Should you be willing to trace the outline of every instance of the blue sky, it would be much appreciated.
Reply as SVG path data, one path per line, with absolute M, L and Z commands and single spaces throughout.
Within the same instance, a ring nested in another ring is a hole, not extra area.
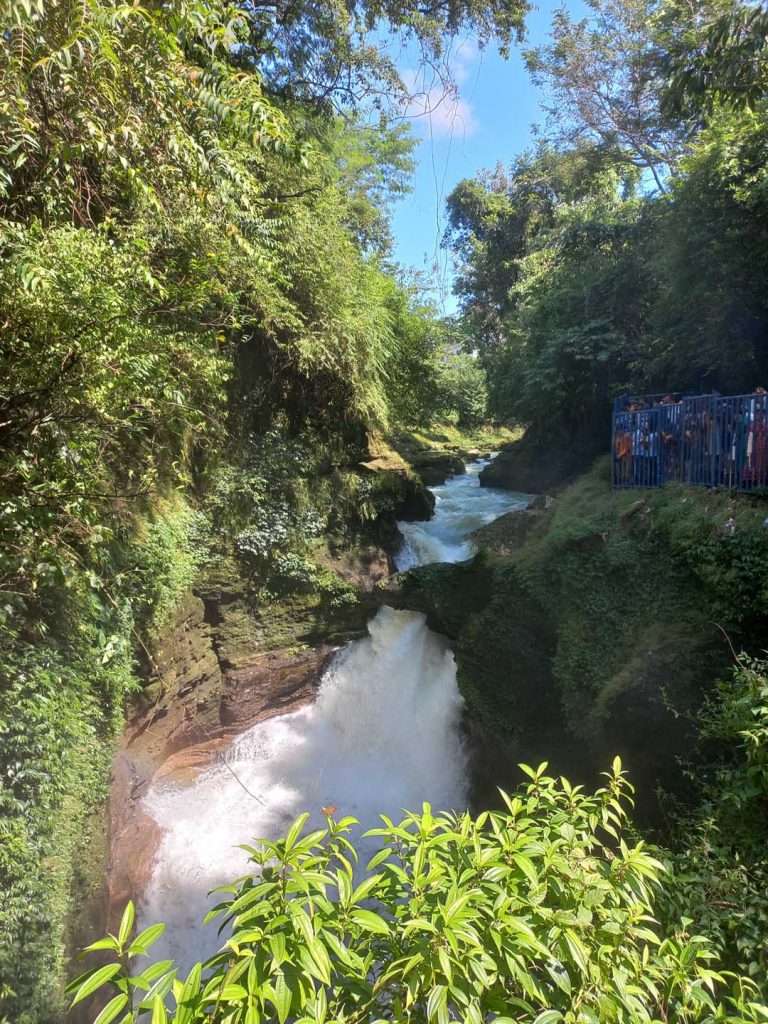
M 394 256 L 400 264 L 426 272 L 446 313 L 453 312 L 457 306 L 451 292 L 452 277 L 448 255 L 439 249 L 439 241 L 445 226 L 444 200 L 458 181 L 485 168 L 493 168 L 499 161 L 506 163 L 532 143 L 532 126 L 543 121 L 541 97 L 525 70 L 521 47 L 515 47 L 506 62 L 491 48 L 480 54 L 471 39 L 454 44 L 449 64 L 459 88 L 458 97 L 443 97 L 440 87 L 421 77 L 416 83 L 417 90 L 430 96 L 414 103 L 410 119 L 419 144 L 414 154 L 418 162 L 412 194 L 396 204 L 393 212 Z M 541 0 L 527 18 L 528 35 L 524 47 L 534 46 L 546 40 L 554 10 L 565 6 L 574 17 L 586 13 L 582 0 Z M 436 260 L 440 269 L 436 274 L 433 268 Z M 421 113 L 425 106 L 433 112 Z

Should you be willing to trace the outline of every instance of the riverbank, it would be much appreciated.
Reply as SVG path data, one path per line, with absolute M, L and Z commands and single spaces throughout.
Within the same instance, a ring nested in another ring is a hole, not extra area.
M 512 787 L 519 777 L 517 762 L 549 760 L 555 769 L 589 782 L 619 750 L 640 787 L 640 815 L 650 822 L 658 812 L 654 785 L 683 792 L 677 757 L 697 754 L 691 717 L 715 679 L 728 671 L 729 651 L 711 622 L 718 619 L 734 640 L 754 635 L 764 613 L 760 574 L 766 536 L 756 503 L 673 488 L 643 496 L 611 493 L 601 464 L 550 502 L 542 499 L 502 515 L 472 536 L 480 554 L 459 565 L 434 564 L 391 578 L 400 540 L 394 518 L 404 510 L 425 515 L 433 500 L 401 454 L 376 441 L 353 470 L 331 467 L 330 477 L 301 476 L 303 501 L 321 502 L 334 490 L 336 505 L 354 513 L 304 547 L 301 564 L 317 567 L 280 583 L 281 591 L 268 593 L 219 547 L 207 566 L 201 565 L 152 642 L 148 684 L 134 706 L 118 757 L 112 807 L 110 869 L 111 919 L 128 896 L 138 894 L 147 883 L 161 834 L 141 806 L 151 781 L 164 778 L 186 782 L 228 758 L 238 735 L 274 716 L 297 713 L 314 700 L 320 680 L 339 646 L 366 635 L 366 626 L 382 603 L 427 614 L 430 626 L 451 639 L 463 698 L 475 804 L 487 803 L 499 785 Z M 71 898 L 80 907 L 84 890 L 95 893 L 106 863 L 93 854 Z M 95 835 L 91 850 L 109 849 L 97 836 L 104 826 L 97 811 L 90 820 Z M 98 893 L 91 901 L 97 915 L 108 911 Z M 475 458 L 480 447 L 468 441 L 461 453 Z M 477 477 L 458 475 L 459 490 Z M 733 534 L 722 529 L 730 517 L 736 522 Z

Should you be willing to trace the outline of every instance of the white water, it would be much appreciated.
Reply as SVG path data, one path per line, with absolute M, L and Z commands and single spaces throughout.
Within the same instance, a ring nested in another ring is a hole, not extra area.
M 397 818 L 403 809 L 418 809 L 426 799 L 437 809 L 462 807 L 466 801 L 467 762 L 458 731 L 462 702 L 456 681 L 456 665 L 446 640 L 428 629 L 423 614 L 383 607 L 368 625 L 369 637 L 350 644 L 338 654 L 322 680 L 316 703 L 300 711 L 273 718 L 242 733 L 225 754 L 231 769 L 216 763 L 188 785 L 161 780 L 151 786 L 143 806 L 165 830 L 157 851 L 152 877 L 141 901 L 141 925 L 166 921 L 166 934 L 153 950 L 157 956 L 175 958 L 183 969 L 213 952 L 219 945 L 215 923 L 202 930 L 199 923 L 216 900 L 206 895 L 215 886 L 232 881 L 248 871 L 247 857 L 236 845 L 278 836 L 298 814 L 309 810 L 313 827 L 324 824 L 321 807 L 335 804 L 338 814 L 357 817 L 364 829 L 376 824 L 381 813 Z M 452 561 L 470 556 L 469 532 L 508 510 L 526 503 L 520 496 L 479 487 L 477 462 L 467 473 L 434 490 L 438 499 L 435 518 L 427 524 L 400 524 L 407 537 L 408 565 L 437 560 Z
M 396 559 L 397 568 L 401 570 L 433 562 L 453 562 L 466 560 L 476 552 L 471 539 L 472 533 L 510 510 L 526 508 L 531 496 L 499 489 L 480 486 L 479 473 L 488 465 L 490 460 L 480 460 L 468 465 L 466 474 L 454 477 L 441 486 L 430 488 L 436 499 L 435 514 L 431 520 L 424 522 L 400 522 L 398 525 L 404 537 L 404 545 Z

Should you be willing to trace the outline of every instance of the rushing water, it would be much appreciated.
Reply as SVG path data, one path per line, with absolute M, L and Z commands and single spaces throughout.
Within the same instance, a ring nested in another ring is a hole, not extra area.
M 479 460 L 468 465 L 466 474 L 454 477 L 441 486 L 430 488 L 436 497 L 435 514 L 431 520 L 424 522 L 402 522 L 398 524 L 405 540 L 403 547 L 396 560 L 398 569 L 407 569 L 417 565 L 435 562 L 455 562 L 470 558 L 474 554 L 471 533 L 509 511 L 526 507 L 531 496 L 499 489 L 480 487 L 479 472 L 488 465 L 490 460 Z
M 190 786 L 161 780 L 151 786 L 144 807 L 164 829 L 150 882 L 142 898 L 142 925 L 165 920 L 168 931 L 155 950 L 187 967 L 219 946 L 214 924 L 201 930 L 200 922 L 213 901 L 206 894 L 216 885 L 230 882 L 247 871 L 247 858 L 236 845 L 278 836 L 299 813 L 309 810 L 314 827 L 323 824 L 321 807 L 335 804 L 338 814 L 358 817 L 362 829 L 376 824 L 381 813 L 397 817 L 404 808 L 418 808 L 425 799 L 438 808 L 459 808 L 466 803 L 467 762 L 458 730 L 462 701 L 457 685 L 455 660 L 444 638 L 428 630 L 423 614 L 383 607 L 368 625 L 368 637 L 350 644 L 338 654 L 322 680 L 316 702 L 303 710 L 267 720 L 243 732 L 226 753 L 227 763 L 210 766 Z M 524 502 L 520 496 L 479 488 L 477 463 L 467 473 L 435 489 L 438 502 L 433 520 L 425 524 L 401 524 L 407 539 L 400 567 L 435 560 L 454 561 L 471 555 L 470 531 Z

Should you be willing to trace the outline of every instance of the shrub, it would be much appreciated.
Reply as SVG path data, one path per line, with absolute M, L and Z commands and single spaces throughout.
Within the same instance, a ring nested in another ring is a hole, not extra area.
M 484 370 L 472 356 L 468 355 L 451 356 L 443 365 L 439 377 L 439 385 L 442 403 L 445 412 L 456 414 L 458 426 L 467 428 L 476 427 L 487 418 L 488 394 L 486 375 Z
M 308 815 L 301 815 L 282 839 L 249 847 L 255 873 L 222 890 L 223 902 L 210 913 L 232 931 L 225 947 L 181 981 L 170 961 L 141 970 L 128 968 L 163 931 L 159 924 L 133 936 L 133 905 L 127 906 L 119 932 L 88 948 L 113 953 L 113 962 L 87 972 L 70 985 L 75 1004 L 107 985 L 112 996 L 98 1021 L 184 1022 L 335 1021 L 392 1021 L 549 1024 L 561 1021 L 605 1022 L 761 1020 L 768 1010 L 753 1002 L 751 983 L 712 970 L 713 951 L 705 938 L 684 933 L 662 936 L 651 915 L 663 868 L 642 843 L 628 842 L 627 805 L 631 789 L 617 759 L 604 787 L 592 795 L 525 766 L 531 782 L 512 797 L 504 795 L 505 813 L 433 814 L 429 807 L 366 833 L 382 844 L 362 874 L 355 871 L 358 852 L 348 836 L 355 819 L 329 820 L 325 829 L 302 835 Z
M 728 965 L 754 978 L 768 994 L 768 856 L 766 852 L 766 812 L 768 808 L 768 662 L 750 659 L 742 655 L 732 677 L 719 685 L 713 698 L 708 701 L 699 717 L 702 739 L 709 745 L 716 744 L 720 756 L 708 768 L 696 770 L 700 785 L 700 802 L 694 811 L 683 816 L 678 824 L 676 850 L 672 859 L 673 883 L 665 892 L 664 911 L 667 916 L 687 915 L 710 934 Z

